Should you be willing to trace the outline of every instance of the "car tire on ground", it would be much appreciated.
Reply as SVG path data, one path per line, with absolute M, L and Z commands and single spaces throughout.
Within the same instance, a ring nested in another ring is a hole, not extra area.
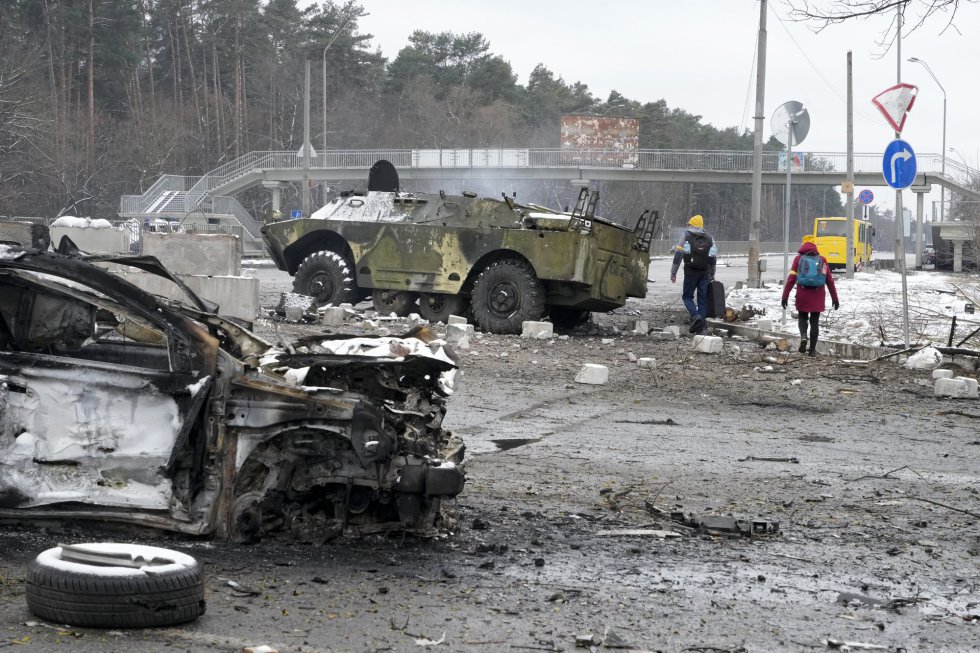
M 440 322 L 447 323 L 450 315 L 464 316 L 468 308 L 468 302 L 464 296 L 438 293 L 422 293 L 419 297 L 419 315 L 430 322 Z
M 142 558 L 148 563 L 139 568 L 82 562 L 64 557 L 61 546 L 43 552 L 29 565 L 26 584 L 27 609 L 38 617 L 55 623 L 86 627 L 129 628 L 170 626 L 194 620 L 205 612 L 203 569 L 193 557 L 176 551 L 149 546 L 117 543 L 91 543 L 74 545 L 78 549 L 109 552 L 116 555 L 127 553 L 134 559 Z
M 478 275 L 474 283 L 472 297 L 473 318 L 476 324 L 484 331 L 501 334 L 517 334 L 522 332 L 522 322 L 539 320 L 544 314 L 545 295 L 543 285 L 528 262 L 518 259 L 502 259 L 492 263 Z
M 405 317 L 416 310 L 416 301 L 417 295 L 411 292 L 380 289 L 376 289 L 373 293 L 372 298 L 373 304 L 376 310 L 381 314 L 386 316 L 392 313 L 399 317 Z
M 314 298 L 318 307 L 347 303 L 356 304 L 359 296 L 351 267 L 343 257 L 332 251 L 324 250 L 311 253 L 300 263 L 295 275 L 293 285 L 294 292 L 310 296 Z

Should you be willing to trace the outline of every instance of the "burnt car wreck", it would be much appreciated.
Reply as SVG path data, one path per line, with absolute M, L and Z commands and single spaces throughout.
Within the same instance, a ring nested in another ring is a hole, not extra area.
M 457 371 L 452 354 L 429 331 L 419 330 L 401 337 L 354 338 L 326 335 L 278 348 L 224 317 L 187 289 L 187 303 L 167 300 L 145 292 L 96 262 L 134 266 L 181 283 L 152 258 L 82 256 L 0 245 L 0 520 L 88 520 L 135 524 L 182 533 L 248 540 L 281 531 L 304 541 L 321 542 L 343 532 L 356 535 L 395 529 L 430 535 L 443 523 L 445 501 L 461 492 L 464 483 L 462 442 L 440 426 Z

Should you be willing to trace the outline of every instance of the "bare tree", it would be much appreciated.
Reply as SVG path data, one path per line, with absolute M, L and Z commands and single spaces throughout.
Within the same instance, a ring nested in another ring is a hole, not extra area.
M 792 19 L 813 24 L 816 31 L 820 31 L 831 25 L 859 19 L 864 19 L 883 14 L 891 19 L 878 44 L 888 47 L 894 41 L 898 27 L 898 8 L 902 9 L 903 23 L 903 33 L 914 31 L 931 19 L 945 21 L 941 33 L 951 28 L 956 30 L 954 22 L 958 9 L 968 3 L 975 3 L 979 0 L 784 0 L 790 11 L 790 15 Z

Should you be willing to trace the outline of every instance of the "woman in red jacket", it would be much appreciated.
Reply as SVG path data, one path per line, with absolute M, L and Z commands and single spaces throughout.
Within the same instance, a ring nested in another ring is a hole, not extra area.
M 834 310 L 840 308 L 833 276 L 825 258 L 820 255 L 818 249 L 814 243 L 805 239 L 793 262 L 792 267 L 783 289 L 781 304 L 784 309 L 787 307 L 789 295 L 794 285 L 797 285 L 795 304 L 798 314 L 798 324 L 801 337 L 799 352 L 806 352 L 809 345 L 809 356 L 815 356 L 819 330 L 819 314 L 825 310 L 825 288 L 829 288 Z M 826 282 L 819 285 L 803 285 L 814 282 L 808 278 L 797 284 L 799 267 L 803 256 L 821 260 Z M 807 335 L 807 325 L 809 325 L 809 339 Z

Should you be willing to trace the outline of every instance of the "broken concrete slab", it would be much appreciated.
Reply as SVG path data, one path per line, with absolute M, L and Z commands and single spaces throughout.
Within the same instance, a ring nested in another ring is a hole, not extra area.
M 978 388 L 976 380 L 965 377 L 957 377 L 955 378 L 939 378 L 935 380 L 934 387 L 934 393 L 936 397 L 943 397 L 959 399 L 974 398 L 978 398 Z
M 476 334 L 474 325 L 454 323 L 447 326 L 446 336 L 446 340 L 450 345 L 459 346 L 464 348 L 468 348 L 470 339 Z M 465 340 L 465 345 L 463 344 Z
M 596 364 L 584 364 L 574 379 L 576 383 L 601 385 L 608 382 L 608 367 Z
M 693 341 L 693 348 L 699 352 L 711 354 L 717 354 L 723 352 L 723 338 L 715 336 L 695 335 Z
M 332 326 L 334 327 L 341 326 L 345 323 L 347 316 L 347 310 L 338 306 L 330 306 L 320 310 L 319 323 L 324 326 Z
M 522 324 L 522 338 L 545 339 L 553 337 L 554 333 L 554 326 L 551 322 L 535 321 L 524 321 Z

